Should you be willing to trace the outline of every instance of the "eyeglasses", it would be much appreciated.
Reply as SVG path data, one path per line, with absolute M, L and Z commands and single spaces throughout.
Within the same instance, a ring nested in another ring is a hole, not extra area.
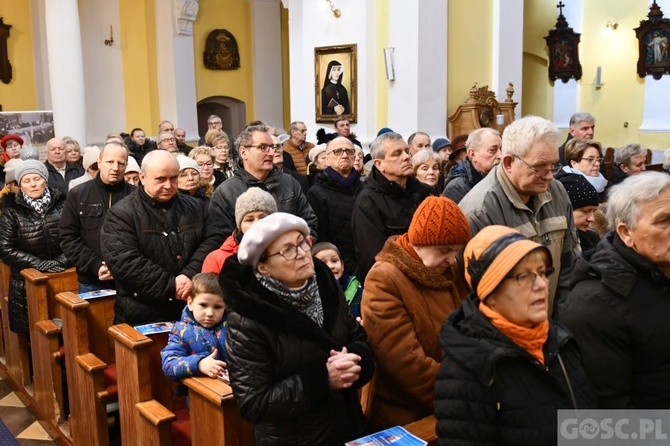
M 187 171 L 182 171 L 179 175 L 180 178 L 197 178 L 201 175 L 197 172 L 191 171 L 185 172 Z
M 524 288 L 528 288 L 534 285 L 538 276 L 546 280 L 554 273 L 555 269 L 552 267 L 548 267 L 545 271 L 538 274 L 529 272 L 519 274 L 511 276 L 505 276 L 506 280 L 514 279 L 520 287 Z
M 339 148 L 331 151 L 329 154 L 333 154 L 338 157 L 342 156 L 345 152 L 348 156 L 354 156 L 356 152 L 355 149 L 345 149 Z
M 599 158 L 583 158 L 580 160 L 584 161 L 588 161 L 586 162 L 590 165 L 592 165 L 597 162 L 599 164 L 601 164 L 603 162 L 603 158 L 601 157 Z
M 213 163 L 211 162 L 197 162 L 198 167 L 213 167 Z
M 527 162 L 517 155 L 513 156 L 518 159 L 530 169 L 532 170 L 537 177 L 541 177 L 546 176 L 547 173 L 551 173 L 552 175 L 556 175 L 560 171 L 563 166 L 559 163 L 557 163 L 548 168 L 540 168 L 533 166 Z
M 309 240 L 307 238 L 303 238 L 297 245 L 292 245 L 279 251 L 279 252 L 268 255 L 263 258 L 266 259 L 277 255 L 281 255 L 285 259 L 290 261 L 295 259 L 298 255 L 298 247 L 305 253 L 309 253 L 311 248 Z
M 269 145 L 262 143 L 261 144 L 251 145 L 245 147 L 253 147 L 258 148 L 261 152 L 265 153 L 266 152 L 270 149 L 277 150 L 280 148 L 280 144 L 273 145 Z
M 173 143 L 177 140 L 174 138 L 166 138 L 162 139 L 159 143 L 166 142 L 173 142 Z

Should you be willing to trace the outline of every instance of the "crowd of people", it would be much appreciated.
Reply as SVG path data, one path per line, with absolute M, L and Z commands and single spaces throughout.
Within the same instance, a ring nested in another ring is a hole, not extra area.
M 335 444 L 435 414 L 441 444 L 555 444 L 557 409 L 664 409 L 670 407 L 670 351 L 665 320 L 670 314 L 670 150 L 665 152 L 665 172 L 646 172 L 646 149 L 631 143 L 616 150 L 611 173 L 604 170 L 602 146 L 595 138 L 595 117 L 578 112 L 571 118 L 568 139 L 559 147 L 559 130 L 545 118 L 530 116 L 511 122 L 502 133 L 487 127 L 448 140 L 417 132 L 407 138 L 385 127 L 372 142 L 367 159 L 346 118 L 336 120 L 334 134 L 319 130 L 317 145 L 307 142 L 307 125 L 295 120 L 285 135 L 260 122 L 252 122 L 232 141 L 218 116 L 209 116 L 208 131 L 195 148 L 186 144 L 185 132 L 168 121 L 161 122 L 154 142 L 138 127 L 126 135 L 109 135 L 102 146 L 82 149 L 71 137 L 48 140 L 45 162 L 15 134 L 2 136 L 4 188 L 0 192 L 0 259 L 11 268 L 9 296 L 10 330 L 29 332 L 22 268 L 34 268 L 49 273 L 76 267 L 80 292 L 115 288 L 115 323 L 141 324 L 178 320 L 162 353 L 164 372 L 174 380 L 197 374 L 215 377 L 227 372 L 241 415 L 254 424 L 257 444 Z M 372 391 L 369 417 L 364 416 L 358 393 L 366 384 Z

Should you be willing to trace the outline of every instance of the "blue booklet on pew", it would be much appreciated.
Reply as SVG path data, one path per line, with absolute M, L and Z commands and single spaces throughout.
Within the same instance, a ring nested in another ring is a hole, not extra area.
M 427 445 L 427 442 L 413 435 L 400 426 L 396 426 L 356 440 L 345 443 L 345 446 L 382 446 L 386 445 L 401 446 L 423 446 Z
M 158 323 L 153 323 L 142 325 L 135 326 L 134 329 L 144 335 L 157 334 L 159 333 L 170 332 L 174 326 L 174 322 L 156 322 Z
M 87 300 L 108 296 L 114 296 L 116 295 L 116 291 L 111 289 L 104 289 L 102 290 L 98 290 L 79 294 L 77 295 L 81 298 Z

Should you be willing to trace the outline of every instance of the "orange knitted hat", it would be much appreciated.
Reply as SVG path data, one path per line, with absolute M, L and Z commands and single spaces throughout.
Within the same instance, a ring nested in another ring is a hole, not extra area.
M 476 234 L 466 246 L 463 252 L 465 272 L 465 279 L 482 301 L 493 292 L 508 274 L 527 254 L 536 249 L 545 249 L 550 267 L 552 263 L 551 254 L 545 246 L 530 240 L 515 229 L 504 226 L 492 225 L 484 228 Z
M 409 241 L 413 246 L 455 245 L 467 243 L 470 237 L 470 229 L 467 219 L 456 203 L 445 197 L 438 197 L 430 196 L 421 203 L 414 214 L 408 230 Z

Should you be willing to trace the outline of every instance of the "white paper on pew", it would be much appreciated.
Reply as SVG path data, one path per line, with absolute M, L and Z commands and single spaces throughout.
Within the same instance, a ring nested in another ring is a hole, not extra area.
M 87 300 L 108 296 L 114 296 L 116 295 L 116 291 L 111 289 L 104 289 L 102 290 L 98 290 L 79 294 L 77 295 L 81 298 Z

